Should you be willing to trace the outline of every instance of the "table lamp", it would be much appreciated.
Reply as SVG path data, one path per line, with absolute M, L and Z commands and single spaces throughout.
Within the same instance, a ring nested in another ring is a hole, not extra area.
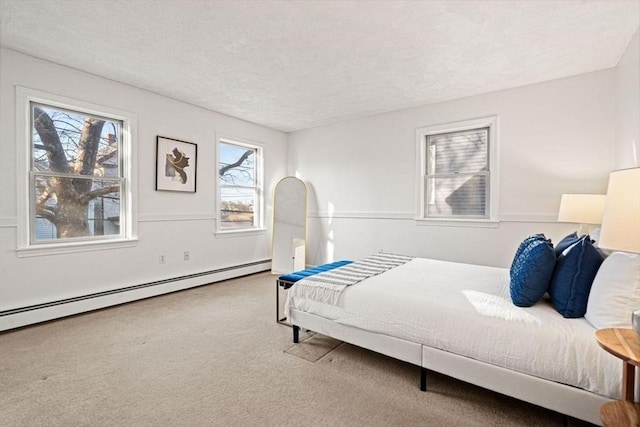
M 640 253 L 640 167 L 614 171 L 610 173 L 605 208 L 602 223 L 599 244 L 600 248 L 623 252 Z M 640 336 L 640 310 L 634 310 L 632 317 L 632 322 L 636 335 Z
M 578 236 L 589 233 L 589 224 L 594 225 L 601 224 L 605 205 L 606 195 L 592 194 L 564 194 L 562 195 L 558 218 L 559 222 L 579 223 L 580 227 L 577 232 Z

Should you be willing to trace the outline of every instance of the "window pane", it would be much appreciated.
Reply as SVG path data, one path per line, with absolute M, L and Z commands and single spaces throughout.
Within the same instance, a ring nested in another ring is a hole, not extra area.
M 428 158 L 428 174 L 445 174 L 468 173 L 478 172 L 487 170 L 488 137 L 488 128 L 467 131 L 450 133 L 438 135 L 431 135 L 427 137 L 428 150 L 427 154 Z
M 220 229 L 246 228 L 254 226 L 256 193 L 253 189 L 233 187 L 232 188 L 224 187 L 221 190 L 220 220 L 221 220 Z
M 122 122 L 49 106 L 31 103 L 32 170 L 58 173 L 103 176 L 119 176 L 118 148 L 121 136 Z
M 425 210 L 429 216 L 463 216 L 486 217 L 487 176 L 483 175 L 460 176 L 441 178 L 429 178 L 427 182 L 429 196 L 426 203 Z
M 37 176 L 34 181 L 36 187 L 33 189 L 35 213 L 33 228 L 33 240 L 40 241 L 44 240 L 61 239 L 116 235 L 120 234 L 120 200 L 121 188 L 118 180 L 87 179 L 81 178 L 62 178 Z
M 242 186 L 248 186 L 252 187 L 256 185 L 255 158 L 256 160 L 255 149 L 226 143 L 219 143 L 219 179 L 221 184 L 237 185 Z

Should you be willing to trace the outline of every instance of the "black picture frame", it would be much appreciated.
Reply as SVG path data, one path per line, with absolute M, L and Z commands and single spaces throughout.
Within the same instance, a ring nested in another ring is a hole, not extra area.
M 197 181 L 197 144 L 172 138 L 162 136 L 158 135 L 156 139 L 156 191 L 167 191 L 195 193 Z

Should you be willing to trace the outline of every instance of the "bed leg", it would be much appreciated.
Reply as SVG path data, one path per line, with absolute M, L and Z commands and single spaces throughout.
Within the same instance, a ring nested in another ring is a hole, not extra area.
M 299 343 L 299 327 L 295 325 L 291 325 L 293 326 L 293 342 L 295 343 Z
M 426 392 L 427 390 L 427 368 L 421 367 L 420 389 L 420 390 Z

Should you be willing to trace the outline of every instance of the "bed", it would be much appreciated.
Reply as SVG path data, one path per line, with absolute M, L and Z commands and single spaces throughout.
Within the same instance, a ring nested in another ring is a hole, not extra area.
M 420 389 L 427 390 L 427 370 L 439 372 L 576 418 L 599 424 L 599 407 L 612 399 L 621 399 L 621 362 L 600 348 L 594 336 L 596 329 L 584 317 L 568 319 L 558 313 L 547 297 L 528 308 L 514 306 L 510 294 L 510 269 L 456 263 L 414 257 L 401 264 L 349 286 L 342 286 L 331 281 L 301 279 L 289 289 L 285 306 L 285 314 L 293 326 L 295 343 L 300 328 L 312 331 L 393 357 L 421 367 Z

